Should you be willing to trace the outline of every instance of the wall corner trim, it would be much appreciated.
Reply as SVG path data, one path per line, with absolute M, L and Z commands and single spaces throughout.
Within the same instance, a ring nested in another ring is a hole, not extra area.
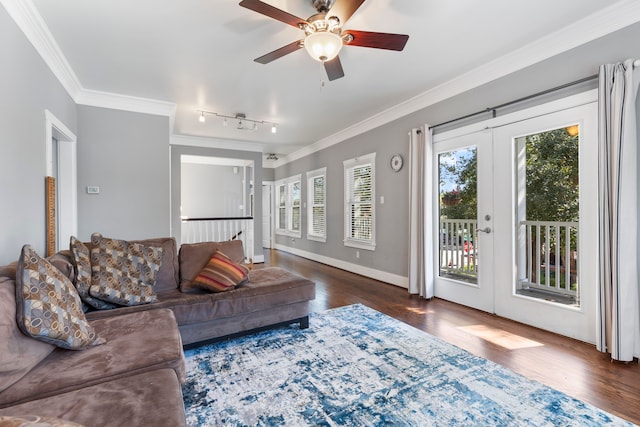
M 158 115 L 169 116 L 172 124 L 176 108 L 175 103 L 151 99 L 85 89 L 66 58 L 32 0 L 0 0 L 9 15 L 14 21 L 73 100 L 78 104 Z
M 83 89 L 78 95 L 75 100 L 77 104 L 97 107 L 108 108 L 126 111 L 173 117 L 176 110 L 176 104 L 171 102 L 112 93 Z
M 74 101 L 83 89 L 77 77 L 37 9 L 31 0 L 0 0 L 0 2 L 10 16 L 36 50 L 43 60 Z

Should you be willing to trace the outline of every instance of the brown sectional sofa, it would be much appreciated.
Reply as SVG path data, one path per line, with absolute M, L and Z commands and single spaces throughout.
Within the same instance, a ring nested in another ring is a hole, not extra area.
M 137 241 L 144 244 L 163 247 L 163 259 L 154 287 L 159 301 L 149 304 L 90 312 L 85 315 L 98 334 L 107 340 L 105 344 L 78 351 L 56 348 L 16 382 L 0 392 L 0 416 L 34 414 L 47 417 L 56 417 L 88 426 L 136 426 L 140 425 L 177 426 L 186 425 L 181 390 L 185 372 L 183 345 L 196 345 L 201 342 L 276 324 L 299 322 L 301 327 L 308 327 L 309 301 L 315 297 L 315 283 L 278 268 L 263 268 L 250 270 L 248 282 L 230 291 L 220 293 L 196 292 L 180 292 L 180 284 L 191 281 L 217 248 L 236 261 L 244 260 L 242 245 L 240 241 L 183 245 L 178 253 L 175 238 L 161 238 Z M 48 258 L 52 264 L 73 280 L 75 272 L 72 255 L 66 250 Z M 15 290 L 15 265 L 0 267 L 0 296 L 9 295 Z M 16 334 L 17 327 L 6 325 L 0 311 L 0 340 L 7 334 Z M 4 377 L 17 374 L 1 364 L 0 358 L 0 391 Z M 16 301 L 0 301 L 0 310 L 9 310 Z M 0 350 L 7 344 L 0 343 Z

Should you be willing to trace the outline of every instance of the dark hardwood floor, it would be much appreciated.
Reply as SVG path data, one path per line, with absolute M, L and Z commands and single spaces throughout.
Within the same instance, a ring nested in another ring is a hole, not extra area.
M 474 354 L 493 361 L 525 376 L 543 383 L 635 423 L 640 425 L 640 366 L 636 363 L 612 362 L 608 355 L 598 352 L 593 345 L 561 336 L 437 298 L 428 301 L 415 296 L 410 296 L 405 289 L 364 277 L 280 251 L 265 250 L 265 263 L 255 266 L 279 266 L 315 281 L 316 285 L 316 298 L 311 304 L 312 312 L 357 303 L 363 304 L 454 344 Z

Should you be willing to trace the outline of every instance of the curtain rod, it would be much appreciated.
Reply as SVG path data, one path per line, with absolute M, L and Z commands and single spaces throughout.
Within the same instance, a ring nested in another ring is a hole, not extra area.
M 463 120 L 482 114 L 492 112 L 493 117 L 496 117 L 496 110 L 502 108 L 525 101 L 541 96 L 567 88 L 573 86 L 593 80 L 598 78 L 598 74 L 596 74 L 568 83 L 539 92 L 505 103 L 492 107 L 487 108 L 484 110 L 473 113 L 440 123 L 429 127 L 431 129 Z M 636 60 L 633 66 L 640 66 L 640 60 Z

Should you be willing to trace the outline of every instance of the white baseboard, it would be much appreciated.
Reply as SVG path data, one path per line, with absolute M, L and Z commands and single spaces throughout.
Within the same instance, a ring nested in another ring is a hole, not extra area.
M 276 244 L 275 249 L 280 250 L 315 261 L 348 271 L 357 274 L 397 286 L 408 289 L 408 277 L 398 275 L 374 269 L 360 265 L 351 263 L 341 260 L 328 257 L 299 249 L 280 244 Z
M 253 262 L 256 263 L 264 263 L 264 255 L 255 255 L 253 258 Z

